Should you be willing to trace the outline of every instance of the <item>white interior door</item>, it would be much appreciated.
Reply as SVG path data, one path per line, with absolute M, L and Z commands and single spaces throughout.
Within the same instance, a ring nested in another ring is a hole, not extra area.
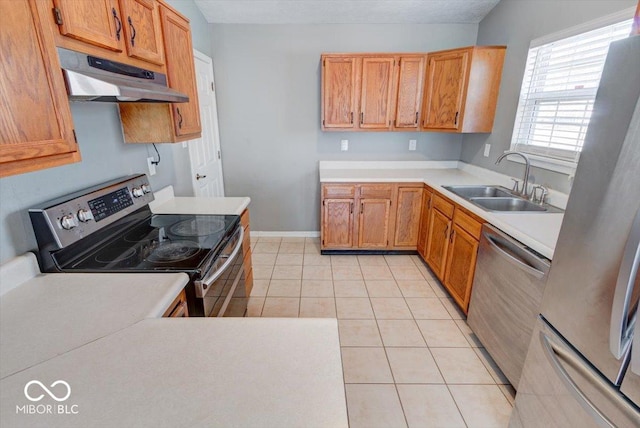
M 224 190 L 219 132 L 212 59 L 198 51 L 194 50 L 195 69 L 202 128 L 202 137 L 188 142 L 189 154 L 191 167 L 193 192 L 195 196 L 218 197 L 224 196 Z

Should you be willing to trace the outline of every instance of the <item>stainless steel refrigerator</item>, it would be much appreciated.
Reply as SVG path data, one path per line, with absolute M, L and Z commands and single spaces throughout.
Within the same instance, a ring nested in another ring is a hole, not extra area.
M 529 347 L 510 423 L 510 427 L 640 427 L 640 323 L 638 313 L 640 291 L 640 157 L 640 36 L 633 36 L 611 44 L 593 110 L 592 116 L 559 236 L 537 323 Z

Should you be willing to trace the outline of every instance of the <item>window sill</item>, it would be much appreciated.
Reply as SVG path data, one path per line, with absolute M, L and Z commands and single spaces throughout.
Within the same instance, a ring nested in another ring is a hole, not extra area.
M 528 153 L 523 153 L 529 158 L 531 166 L 551 171 L 572 177 L 575 175 L 577 163 L 555 159 Z M 524 164 L 525 163 L 523 159 L 519 157 L 512 156 L 507 158 L 508 161 Z

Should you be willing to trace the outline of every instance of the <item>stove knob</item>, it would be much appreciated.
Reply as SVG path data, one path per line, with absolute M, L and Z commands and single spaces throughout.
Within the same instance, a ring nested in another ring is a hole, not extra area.
M 147 184 L 143 184 L 141 187 L 142 190 L 144 194 L 150 193 L 151 191 L 151 189 L 149 185 Z
M 138 198 L 143 196 L 144 194 L 143 190 L 141 188 L 135 187 L 133 188 L 132 189 L 132 193 L 135 198 Z
M 69 230 L 77 226 L 78 224 L 73 214 L 70 214 L 63 216 L 60 221 L 60 223 L 63 229 L 68 230 Z
M 85 209 L 80 209 L 77 213 L 77 215 L 78 219 L 82 222 L 87 222 L 91 220 L 93 220 L 93 216 L 91 212 Z

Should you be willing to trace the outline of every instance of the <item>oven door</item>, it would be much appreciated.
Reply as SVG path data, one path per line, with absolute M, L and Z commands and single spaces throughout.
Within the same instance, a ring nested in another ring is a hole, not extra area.
M 223 249 L 210 269 L 204 274 L 202 280 L 195 280 L 195 294 L 196 300 L 200 300 L 204 307 L 204 316 L 214 317 L 231 316 L 243 316 L 246 309 L 246 298 L 243 277 L 243 256 L 242 247 L 244 232 L 242 227 L 238 227 Z

